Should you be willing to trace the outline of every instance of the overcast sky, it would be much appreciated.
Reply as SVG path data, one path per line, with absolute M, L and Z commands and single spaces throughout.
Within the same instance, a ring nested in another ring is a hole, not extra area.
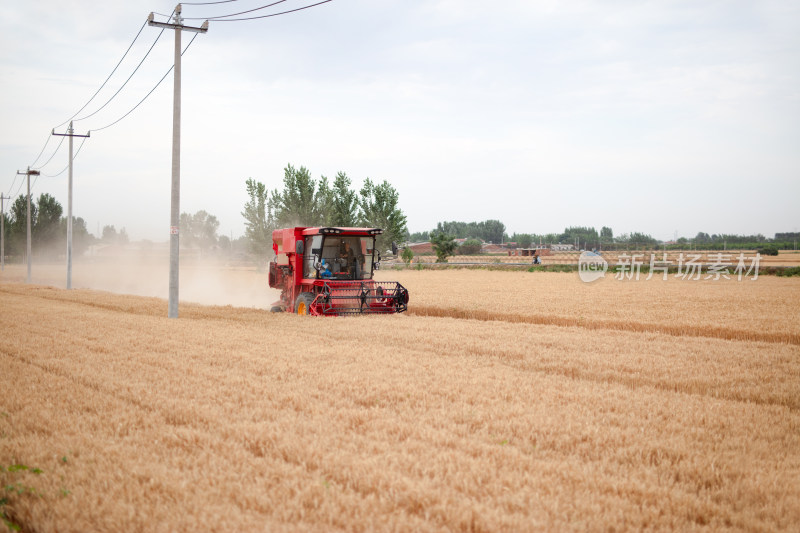
M 182 183 L 181 212 L 208 211 L 220 220 L 220 234 L 242 236 L 246 178 L 252 177 L 272 188 L 281 187 L 285 165 L 306 166 L 315 178 L 345 171 L 359 188 L 366 176 L 395 186 L 411 232 L 431 229 L 439 221 L 500 219 L 511 232 L 560 233 L 567 225 L 611 226 L 617 234 L 640 230 L 662 240 L 704 233 L 773 233 L 800 229 L 800 5 L 792 1 L 611 1 L 335 0 L 297 13 L 243 22 L 211 22 L 208 34 L 199 35 L 183 57 Z M 161 0 L 39 0 L 0 4 L 0 190 L 7 195 L 25 194 L 14 174 L 35 161 L 51 130 L 77 112 L 104 82 L 152 11 L 169 15 L 176 4 Z M 126 119 L 91 136 L 75 160 L 73 213 L 85 219 L 92 234 L 105 225 L 125 228 L 132 239 L 169 240 L 173 79 L 171 73 L 154 93 Z M 78 134 L 113 123 L 144 97 L 173 63 L 174 32 L 166 31 L 127 86 L 100 112 L 74 124 Z M 161 31 L 146 25 L 124 62 L 99 95 L 76 118 L 93 113 L 120 88 Z M 67 207 L 67 172 L 50 178 L 68 165 L 66 141 L 37 178 L 32 194 L 50 193 Z M 224 15 L 265 5 L 267 0 L 242 0 L 216 5 L 183 5 L 184 17 Z M 289 0 L 249 16 L 293 9 L 319 0 Z M 54 152 L 60 138 L 53 137 L 35 166 L 41 166 Z M 183 32 L 184 46 L 194 34 Z

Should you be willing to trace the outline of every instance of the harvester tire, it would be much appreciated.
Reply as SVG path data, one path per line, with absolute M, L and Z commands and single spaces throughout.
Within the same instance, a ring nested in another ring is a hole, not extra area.
M 310 315 L 310 306 L 314 299 L 313 293 L 305 292 L 299 295 L 296 300 L 295 307 L 295 314 L 300 315 Z

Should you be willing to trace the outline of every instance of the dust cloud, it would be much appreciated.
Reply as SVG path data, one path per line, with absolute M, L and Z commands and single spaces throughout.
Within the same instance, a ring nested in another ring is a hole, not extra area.
M 181 251 L 179 286 L 179 301 L 188 303 L 268 309 L 280 296 L 280 291 L 269 288 L 267 271 L 245 261 L 235 261 L 218 258 L 186 257 Z M 72 288 L 77 289 L 90 289 L 117 293 L 169 299 L 169 255 L 163 251 L 144 253 L 127 250 L 120 250 L 113 253 L 81 256 L 73 259 L 72 276 Z M 31 281 L 35 284 L 65 288 L 67 272 L 66 260 L 46 261 L 33 259 Z M 0 280 L 7 282 L 24 282 L 26 278 L 26 264 L 6 263 L 5 269 L 0 275 Z

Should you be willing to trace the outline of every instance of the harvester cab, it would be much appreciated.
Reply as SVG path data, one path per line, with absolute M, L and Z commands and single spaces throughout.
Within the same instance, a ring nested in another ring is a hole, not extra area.
M 380 253 L 376 248 L 376 236 L 382 234 L 383 230 L 377 228 L 296 227 L 273 230 L 273 250 L 276 255 L 269 268 L 269 286 L 281 290 L 281 299 L 272 304 L 272 312 L 289 312 L 305 315 L 326 316 L 395 313 L 407 310 L 408 291 L 397 282 L 374 281 L 373 274 L 380 266 Z

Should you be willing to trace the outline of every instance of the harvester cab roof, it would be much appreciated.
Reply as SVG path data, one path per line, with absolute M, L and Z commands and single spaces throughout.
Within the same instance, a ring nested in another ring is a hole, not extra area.
M 370 314 L 403 312 L 407 309 L 408 291 L 396 282 L 377 282 L 373 280 L 374 271 L 379 268 L 381 256 L 375 245 L 377 236 L 384 232 L 380 228 L 310 227 L 276 229 L 273 233 L 273 249 L 276 257 L 270 265 L 269 287 L 281 289 L 281 299 L 273 305 L 273 311 L 285 311 L 316 315 Z

